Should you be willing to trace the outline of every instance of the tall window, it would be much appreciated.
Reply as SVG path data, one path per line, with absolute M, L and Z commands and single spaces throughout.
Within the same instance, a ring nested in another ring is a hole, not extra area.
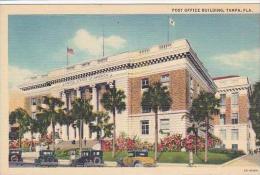
M 36 98 L 31 98 L 31 105 L 36 105 Z
M 141 80 L 142 85 L 142 89 L 147 88 L 149 85 L 149 79 L 147 78 L 145 78 Z
M 238 129 L 231 129 L 231 140 L 238 140 L 239 138 L 239 133 Z
M 170 129 L 170 120 L 168 119 L 160 119 L 160 130 L 164 131 L 165 132 L 169 131 Z
M 37 105 L 41 105 L 41 101 L 42 102 L 41 98 L 38 98 L 36 102 Z
M 238 113 L 232 113 L 231 120 L 232 120 L 232 124 L 238 124 Z
M 220 94 L 220 106 L 225 106 L 226 104 L 226 94 Z
M 231 103 L 232 107 L 236 107 L 238 104 L 238 100 L 239 94 L 237 93 L 232 93 L 231 99 Z
M 226 129 L 220 129 L 220 138 L 223 140 L 227 139 L 226 138 Z
M 142 135 L 148 135 L 149 133 L 149 120 L 142 120 L 141 123 L 141 131 Z
M 220 125 L 225 125 L 226 124 L 225 115 L 226 114 L 220 114 Z
M 146 106 L 142 106 L 142 113 L 150 113 L 151 112 L 151 108 Z

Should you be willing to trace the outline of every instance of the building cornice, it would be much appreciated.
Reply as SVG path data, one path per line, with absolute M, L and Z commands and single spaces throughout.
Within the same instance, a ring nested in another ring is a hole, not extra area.
M 100 66 L 101 68 L 95 70 L 81 71 L 77 73 L 74 72 L 72 73 L 65 74 L 64 77 L 54 78 L 55 77 L 48 79 L 50 80 L 43 79 L 46 81 L 43 81 L 29 85 L 27 85 L 31 83 L 27 83 L 26 85 L 21 85 L 20 88 L 21 90 L 26 91 L 43 88 L 50 87 L 57 84 L 73 81 L 79 79 L 83 79 L 87 77 L 91 77 L 99 75 L 106 73 L 110 73 L 118 71 L 126 71 L 144 67 L 162 63 L 168 62 L 185 58 L 189 59 L 207 83 L 212 89 L 216 89 L 214 83 L 211 78 L 208 74 L 206 70 L 198 60 L 198 58 L 194 57 L 194 53 L 191 53 L 191 48 L 187 48 L 188 41 L 185 40 L 185 47 L 181 48 L 180 50 L 185 51 L 181 53 L 176 53 L 176 49 L 174 53 L 173 52 L 171 52 L 175 50 L 169 50 L 167 54 L 169 55 L 165 55 L 165 53 L 161 52 L 158 57 L 158 55 L 154 55 L 154 58 L 150 59 L 149 60 L 150 56 L 142 57 L 147 59 L 127 59 L 125 62 L 118 65 L 106 65 L 109 67 Z M 144 54 L 141 51 L 140 54 Z

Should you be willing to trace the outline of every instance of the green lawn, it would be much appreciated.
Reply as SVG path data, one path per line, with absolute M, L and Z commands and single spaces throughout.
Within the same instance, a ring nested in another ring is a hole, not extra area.
M 187 152 L 161 152 L 163 153 L 159 153 L 159 158 L 158 162 L 161 163 L 188 163 L 189 161 L 189 153 Z M 240 156 L 239 154 L 229 153 L 215 153 L 209 152 L 208 155 L 208 164 L 221 164 Z M 123 157 L 127 155 L 127 152 L 117 152 L 115 157 L 113 160 L 112 156 L 112 152 L 104 152 L 104 160 L 107 161 L 114 161 L 118 159 L 119 157 Z M 194 163 L 197 164 L 203 164 L 204 162 L 204 152 L 199 152 L 198 155 L 195 155 L 194 153 Z M 67 151 L 56 151 L 56 155 L 58 159 L 69 159 L 69 155 Z M 153 157 L 154 153 L 153 152 L 149 152 L 149 156 L 152 157 Z
M 189 161 L 189 153 L 187 152 L 161 152 L 163 153 L 159 153 L 159 158 L 158 162 L 161 163 L 188 163 Z M 209 152 L 208 155 L 208 164 L 221 164 L 240 156 L 238 154 L 228 153 L 213 153 Z M 124 152 L 121 152 L 117 153 L 115 159 L 112 158 L 112 156 L 111 152 L 104 152 L 104 160 L 107 161 L 115 161 L 117 158 L 125 156 L 128 153 Z M 199 164 L 204 163 L 204 152 L 199 152 L 198 155 L 195 155 L 194 153 L 194 162 L 195 164 Z M 153 157 L 154 153 L 153 152 L 149 152 L 149 156 Z

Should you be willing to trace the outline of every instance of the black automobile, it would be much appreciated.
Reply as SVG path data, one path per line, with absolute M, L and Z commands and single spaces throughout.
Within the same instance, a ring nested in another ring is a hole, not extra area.
M 19 149 L 10 149 L 9 152 L 9 161 L 10 163 L 14 163 L 18 165 L 23 165 L 22 151 Z
M 34 164 L 35 162 L 35 166 L 51 166 L 55 167 L 58 166 L 58 160 L 55 156 L 55 155 L 54 151 L 50 150 L 42 150 L 39 152 L 39 156 L 36 160 L 35 158 Z
M 72 160 L 71 166 L 75 166 L 75 167 L 79 166 L 88 167 L 99 167 L 104 166 L 103 155 L 103 151 L 97 150 L 85 150 L 87 151 L 82 151 L 80 157 L 75 159 L 76 160 Z

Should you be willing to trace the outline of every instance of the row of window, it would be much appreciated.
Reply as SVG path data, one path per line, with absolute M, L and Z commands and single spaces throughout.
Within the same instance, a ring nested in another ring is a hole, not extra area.
M 35 98 L 37 97 L 34 98 L 31 98 L 31 105 L 38 105 L 45 104 L 45 97 L 44 96 L 42 97 Z
M 238 113 L 232 113 L 231 116 L 231 124 L 238 124 L 239 122 L 239 118 Z M 226 118 L 225 114 L 220 114 L 220 125 L 225 125 L 226 123 Z
M 231 98 L 231 106 L 237 106 L 238 104 L 239 97 L 239 93 L 237 91 L 236 93 L 232 93 Z M 220 94 L 220 106 L 226 106 L 226 94 Z
M 142 89 L 148 88 L 149 84 L 149 79 L 147 78 L 143 78 L 141 81 Z M 160 81 L 162 83 L 169 82 L 170 81 L 170 77 L 169 74 L 165 74 L 161 76 Z
M 168 119 L 160 119 L 160 127 L 159 127 L 162 132 L 169 132 L 170 128 L 170 120 Z M 149 120 L 141 120 L 140 125 L 141 123 L 141 134 L 144 135 L 149 135 Z
M 239 138 L 239 130 L 237 129 L 231 129 L 231 140 L 238 140 Z M 219 133 L 220 131 L 220 137 L 222 140 L 226 140 L 227 139 L 226 134 L 226 129 L 220 129 Z

